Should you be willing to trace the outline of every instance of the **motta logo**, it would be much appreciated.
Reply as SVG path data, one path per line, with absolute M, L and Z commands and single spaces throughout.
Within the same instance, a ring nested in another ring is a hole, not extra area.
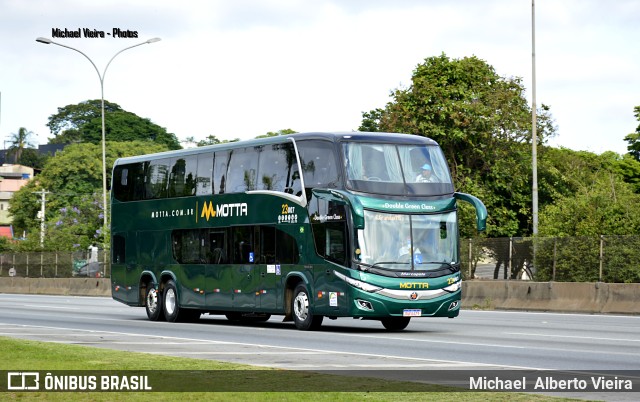
M 202 210 L 200 217 L 205 218 L 208 222 L 210 218 L 221 217 L 248 216 L 248 207 L 246 203 L 213 204 L 212 200 L 208 202 L 205 201 L 203 205 Z

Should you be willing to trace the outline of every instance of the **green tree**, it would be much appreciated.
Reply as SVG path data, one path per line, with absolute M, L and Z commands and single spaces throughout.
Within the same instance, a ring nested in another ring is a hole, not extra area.
M 30 138 L 34 133 L 23 127 L 20 127 L 17 133 L 11 133 L 10 140 L 9 139 L 10 145 L 7 156 L 13 155 L 14 163 L 18 163 L 25 148 L 33 147 L 34 145 L 30 142 Z
M 22 233 L 38 227 L 39 223 L 36 217 L 40 207 L 40 203 L 38 197 L 34 192 L 38 191 L 41 188 L 37 177 L 27 182 L 27 184 L 14 193 L 12 197 L 9 201 L 9 213 L 12 217 L 12 223 L 14 227 L 14 232 L 17 237 L 22 237 Z
M 40 209 L 40 199 L 34 192 L 45 189 L 51 193 L 47 196 L 46 213 L 48 235 L 45 241 L 45 249 L 59 249 L 65 244 L 70 248 L 75 244 L 84 245 L 98 240 L 102 243 L 103 237 L 95 238 L 96 234 L 103 236 L 97 230 L 101 229 L 103 221 L 102 188 L 102 150 L 99 144 L 86 143 L 69 145 L 62 151 L 48 160 L 41 174 L 14 194 L 10 202 L 10 213 L 13 217 L 14 226 L 19 232 L 26 231 L 31 242 L 25 244 L 33 246 L 37 244 L 34 239 L 39 237 L 39 220 L 35 217 Z M 168 151 L 166 145 L 140 141 L 132 142 L 107 142 L 107 169 L 109 182 L 113 164 L 117 158 L 157 152 Z M 74 211 L 74 207 L 82 212 L 82 221 L 62 227 L 55 224 L 61 219 L 65 222 L 62 211 Z M 76 236 L 72 243 L 64 242 L 74 236 Z M 80 241 L 81 236 L 88 238 Z M 60 230 L 54 231 L 56 227 Z
M 524 89 L 520 78 L 507 78 L 499 76 L 492 66 L 474 56 L 461 59 L 451 59 L 443 55 L 428 58 L 414 70 L 410 87 L 393 90 L 391 96 L 392 100 L 384 107 L 364 113 L 360 130 L 410 133 L 432 138 L 440 144 L 448 160 L 457 189 L 474 194 L 483 200 L 489 211 L 487 234 L 492 237 L 522 235 L 530 233 L 531 199 L 531 112 L 524 95 Z M 547 138 L 555 134 L 555 127 L 547 106 L 543 105 L 539 111 L 538 123 L 539 145 L 543 145 Z M 468 217 L 464 207 L 461 216 L 462 236 L 474 235 L 473 215 Z
M 630 154 L 625 154 L 622 158 L 618 160 L 615 169 L 625 182 L 631 184 L 635 193 L 640 194 L 640 162 L 636 159 Z
M 210 135 L 204 140 L 198 141 L 196 144 L 197 147 L 201 147 L 205 146 L 214 145 L 222 143 L 238 142 L 241 139 L 237 138 L 230 140 L 222 140 L 218 139 L 215 135 Z
M 46 155 L 40 154 L 37 149 L 31 148 L 25 148 L 22 152 L 18 162 L 20 165 L 32 167 L 36 169 L 42 169 L 50 156 Z
M 619 172 L 622 166 L 626 166 L 629 161 L 612 152 L 606 152 L 600 155 L 584 151 L 574 151 L 566 149 L 556 149 L 549 152 L 549 157 L 555 169 L 553 175 L 545 176 L 545 184 L 549 180 L 549 187 L 554 187 L 553 202 L 546 205 L 540 210 L 540 235 L 557 237 L 574 236 L 621 235 L 640 234 L 640 195 L 634 192 L 634 185 L 624 181 L 624 177 Z
M 101 143 L 102 137 L 102 123 L 101 100 L 88 100 L 75 105 L 68 105 L 58 109 L 57 113 L 49 117 L 47 124 L 55 138 L 50 139 L 50 143 L 70 143 L 87 142 L 97 144 Z M 130 112 L 123 110 L 119 105 L 105 100 L 105 136 L 107 141 L 125 142 L 130 141 L 145 141 L 163 144 L 170 150 L 181 149 L 180 143 L 175 135 L 167 132 L 165 128 L 158 126 L 146 118 L 142 118 Z
M 294 134 L 298 132 L 291 129 L 282 129 L 276 132 L 267 132 L 266 134 L 258 136 L 254 138 L 266 138 L 284 135 Z
M 639 124 L 634 133 L 629 134 L 625 137 L 625 141 L 629 142 L 628 148 L 629 154 L 633 156 L 637 161 L 640 161 L 640 124 Z M 639 122 L 640 122 L 640 106 L 636 106 L 634 109 L 634 115 Z

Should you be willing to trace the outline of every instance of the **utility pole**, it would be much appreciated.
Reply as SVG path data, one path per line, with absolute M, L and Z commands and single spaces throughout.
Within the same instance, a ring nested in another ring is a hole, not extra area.
M 532 229 L 534 238 L 538 233 L 538 188 L 537 165 L 537 140 L 536 91 L 535 46 L 535 0 L 532 0 L 532 65 Z
M 40 190 L 42 191 L 36 192 L 32 192 L 35 194 L 40 194 L 41 196 L 41 210 L 38 212 L 37 217 L 40 218 L 41 223 L 40 228 L 40 246 L 43 247 L 45 231 L 45 216 L 46 194 L 50 194 L 50 192 L 49 192 L 44 189 Z

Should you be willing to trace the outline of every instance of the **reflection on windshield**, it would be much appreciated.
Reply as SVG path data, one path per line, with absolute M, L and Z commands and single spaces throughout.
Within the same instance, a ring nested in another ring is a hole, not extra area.
M 364 192 L 392 194 L 396 195 L 415 194 L 420 195 L 443 194 L 453 192 L 453 186 L 447 165 L 440 147 L 436 145 L 405 145 L 346 142 L 343 145 L 343 154 L 347 178 L 347 186 L 351 189 Z
M 452 265 L 458 263 L 457 228 L 455 212 L 427 215 L 409 215 L 384 213 L 369 211 L 365 211 L 365 229 L 358 231 L 358 241 L 361 252 L 360 259 L 362 263 L 383 269 L 404 271 L 413 270 L 439 270 L 443 264 Z

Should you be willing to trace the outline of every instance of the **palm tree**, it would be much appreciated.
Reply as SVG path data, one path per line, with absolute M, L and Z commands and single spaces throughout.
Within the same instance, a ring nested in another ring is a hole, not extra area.
M 20 127 L 17 133 L 11 133 L 11 137 L 9 141 L 11 145 L 10 146 L 7 155 L 14 155 L 14 163 L 18 163 L 22 154 L 23 150 L 28 147 L 33 147 L 34 145 L 29 141 L 29 137 L 33 135 L 33 132 L 29 131 L 25 127 Z

